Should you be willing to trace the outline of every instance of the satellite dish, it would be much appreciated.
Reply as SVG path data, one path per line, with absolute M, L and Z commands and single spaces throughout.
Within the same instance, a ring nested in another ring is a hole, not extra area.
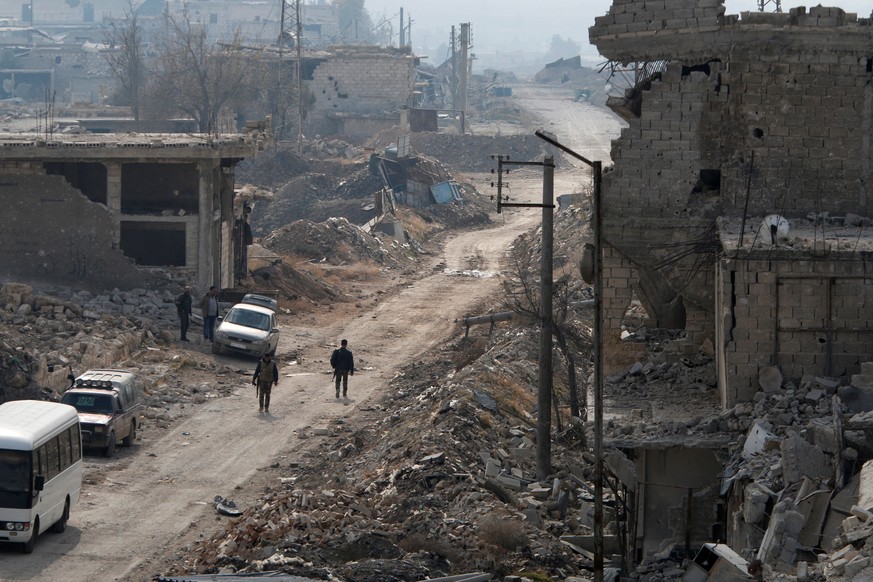
M 789 223 L 785 218 L 777 214 L 772 214 L 765 217 L 759 229 L 757 239 L 764 244 L 771 245 L 776 245 L 778 241 L 787 239 L 789 231 Z

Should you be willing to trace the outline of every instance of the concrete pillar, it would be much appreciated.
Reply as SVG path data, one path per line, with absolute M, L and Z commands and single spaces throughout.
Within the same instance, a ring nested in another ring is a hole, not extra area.
M 198 235 L 198 251 L 196 259 L 196 280 L 200 291 L 207 289 L 214 281 L 213 265 L 214 241 L 213 224 L 214 198 L 214 171 L 215 163 L 211 161 L 198 162 L 199 184 Z
M 107 161 L 103 162 L 107 171 L 107 206 L 113 218 L 112 235 L 112 245 L 114 249 L 120 249 L 120 243 L 121 201 L 122 185 L 122 163 L 117 161 Z

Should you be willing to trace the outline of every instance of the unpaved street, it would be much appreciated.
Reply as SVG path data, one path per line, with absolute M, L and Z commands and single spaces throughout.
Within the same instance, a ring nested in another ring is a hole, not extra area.
M 141 432 L 141 442 L 111 462 L 88 456 L 88 470 L 100 471 L 101 479 L 85 485 L 80 503 L 73 507 L 66 533 L 41 535 L 33 554 L 25 556 L 12 547 L 0 548 L 0 577 L 5 580 L 151 580 L 155 565 L 170 560 L 182 542 L 221 526 L 210 502 L 216 494 L 235 499 L 261 468 L 293 455 L 317 437 L 311 431 L 338 417 L 349 417 L 382 389 L 399 368 L 459 331 L 454 319 L 474 313 L 479 302 L 499 291 L 496 271 L 513 238 L 540 222 L 538 209 L 521 209 L 494 216 L 493 227 L 456 235 L 442 244 L 440 252 L 424 260 L 418 275 L 394 281 L 394 288 L 369 307 L 347 310 L 341 305 L 321 316 L 284 319 L 278 357 L 293 348 L 300 357 L 299 364 L 284 366 L 269 415 L 258 415 L 250 379 L 255 362 L 222 358 L 241 371 L 236 375 L 217 379 L 233 386 L 232 395 L 196 405 L 185 420 L 163 431 L 147 425 Z M 606 160 L 612 130 L 618 131 L 619 123 L 613 115 L 562 97 L 553 99 L 551 90 L 533 89 L 516 92 L 524 106 L 560 121 L 561 127 L 545 127 L 584 155 Z M 333 343 L 346 336 L 362 371 L 351 379 L 349 401 L 334 399 L 327 361 Z M 533 173 L 515 178 L 514 188 L 537 200 L 542 180 Z M 570 172 L 557 176 L 556 193 L 567 191 L 580 180 Z M 585 129 L 584 138 L 566 133 Z

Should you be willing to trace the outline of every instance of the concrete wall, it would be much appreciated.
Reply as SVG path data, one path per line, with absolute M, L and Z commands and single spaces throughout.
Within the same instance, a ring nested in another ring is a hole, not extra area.
M 617 289 L 615 297 L 605 297 L 606 334 L 618 334 L 617 315 L 627 304 L 628 262 L 639 272 L 656 273 L 670 288 L 641 299 L 651 312 L 663 308 L 672 294 L 678 294 L 689 311 L 699 311 L 691 344 L 715 335 L 715 265 L 720 251 L 714 229 L 716 216 L 751 217 L 777 212 L 792 219 L 814 212 L 871 214 L 871 129 L 873 122 L 873 28 L 869 21 L 833 8 L 792 9 L 790 13 L 744 13 L 742 19 L 724 13 L 720 0 L 615 0 L 607 16 L 598 17 L 588 34 L 603 56 L 621 63 L 667 60 L 666 69 L 639 85 L 620 106 L 629 124 L 611 148 L 614 166 L 605 173 L 603 182 L 604 234 L 614 251 L 604 256 L 605 289 Z
M 671 542 L 684 546 L 687 535 L 694 547 L 712 540 L 713 526 L 718 522 L 716 506 L 719 499 L 721 473 L 723 469 L 714 449 L 675 447 L 656 449 L 642 449 L 635 452 L 637 474 L 641 476 L 638 495 L 640 509 L 637 513 L 637 535 L 636 546 L 639 559 L 665 549 Z

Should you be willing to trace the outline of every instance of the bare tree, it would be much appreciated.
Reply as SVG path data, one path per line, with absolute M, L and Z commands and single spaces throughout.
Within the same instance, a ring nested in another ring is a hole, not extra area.
M 254 96 L 243 104 L 241 110 L 251 115 L 262 116 L 269 113 L 272 117 L 274 135 L 279 139 L 284 139 L 297 134 L 301 129 L 297 127 L 300 117 L 304 121 L 315 103 L 315 96 L 303 85 L 302 95 L 298 95 L 294 62 L 287 60 L 272 60 L 269 55 L 263 55 L 262 60 L 251 65 L 251 72 L 255 79 L 262 79 L 262 82 L 254 83 Z M 302 97 L 300 116 L 296 115 L 298 101 Z M 282 70 L 277 69 L 282 65 Z
M 220 130 L 218 121 L 223 108 L 243 102 L 253 89 L 254 81 L 250 73 L 258 69 L 252 63 L 258 59 L 253 53 L 244 53 L 239 32 L 231 43 L 216 46 L 209 41 L 206 27 L 191 20 L 187 6 L 179 17 L 165 13 L 166 29 L 161 41 L 156 61 L 155 82 L 151 87 L 151 98 L 164 103 L 168 101 L 175 103 L 177 109 L 195 119 L 201 132 L 217 134 Z
M 113 74 L 117 78 L 130 105 L 134 119 L 139 120 L 141 111 L 141 96 L 146 76 L 146 69 L 144 55 L 144 34 L 133 5 L 129 4 L 124 14 L 124 20 L 120 22 L 112 22 L 111 27 L 104 38 L 110 49 L 103 54 Z
M 365 6 L 365 0 L 334 0 L 334 4 L 338 10 L 339 25 L 342 38 L 347 41 L 367 41 L 371 40 L 371 33 L 373 26 L 370 15 Z
M 502 281 L 504 293 L 504 303 L 508 309 L 524 317 L 535 319 L 539 319 L 539 306 L 540 286 L 538 264 L 538 253 L 529 237 L 520 237 L 516 242 L 511 256 L 512 267 Z M 581 339 L 581 334 L 577 333 L 572 324 L 573 302 L 575 295 L 572 287 L 570 275 L 565 274 L 556 281 L 553 287 L 553 336 L 559 351 L 567 361 L 568 398 L 572 416 L 584 418 L 587 413 L 587 393 L 583 389 L 581 407 L 578 396 L 576 369 L 576 359 L 573 347 L 574 341 Z M 560 416 L 556 414 L 559 432 L 560 430 Z M 552 401 L 557 408 L 557 398 Z

